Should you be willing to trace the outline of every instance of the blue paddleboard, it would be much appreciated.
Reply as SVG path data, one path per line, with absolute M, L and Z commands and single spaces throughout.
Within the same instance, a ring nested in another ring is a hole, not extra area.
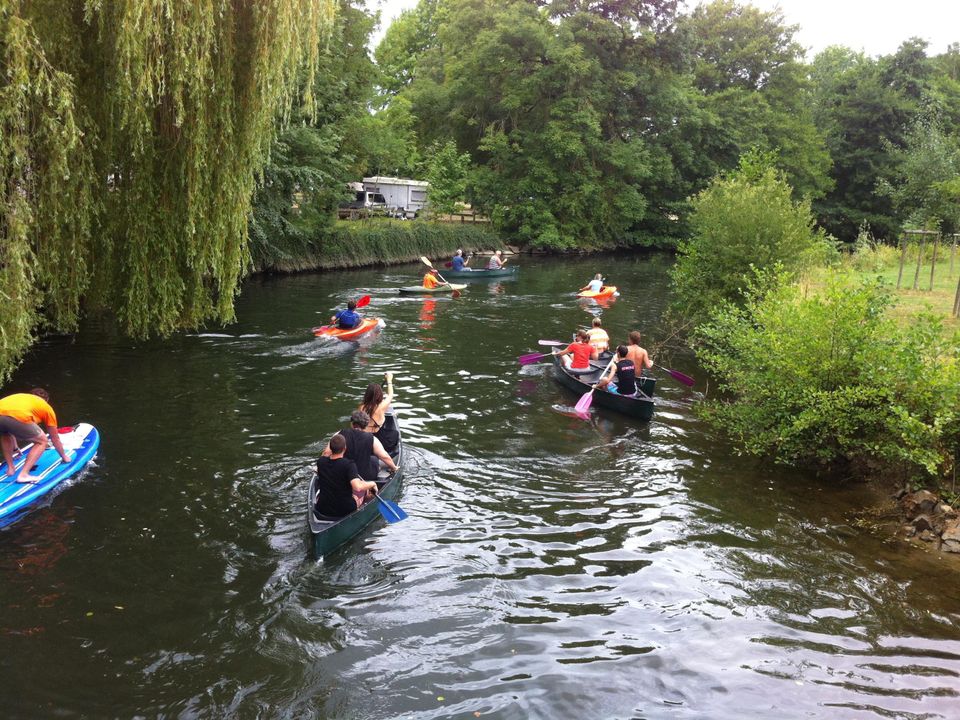
M 61 430 L 59 434 L 65 451 L 71 458 L 71 462 L 64 464 L 56 451 L 50 444 L 29 473 L 31 478 L 37 478 L 35 483 L 15 483 L 16 473 L 8 478 L 6 474 L 7 466 L 0 456 L 0 528 L 10 524 L 22 516 L 24 508 L 40 499 L 64 481 L 79 472 L 95 457 L 99 444 L 99 432 L 91 425 L 82 423 L 66 431 Z M 29 447 L 23 449 L 22 454 L 14 456 L 14 466 L 19 472 Z

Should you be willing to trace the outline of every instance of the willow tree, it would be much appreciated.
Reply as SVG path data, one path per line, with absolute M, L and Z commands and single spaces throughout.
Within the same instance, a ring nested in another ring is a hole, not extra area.
M 33 314 L 18 319 L 19 348 L 34 326 L 38 306 L 55 328 L 72 329 L 82 306 L 114 312 L 123 330 L 137 337 L 233 318 L 233 301 L 241 278 L 248 268 L 247 225 L 254 185 L 278 126 L 295 100 L 310 105 L 312 98 L 297 96 L 297 88 L 311 88 L 310 76 L 335 13 L 335 0 L 130 0 L 122 3 L 97 0 L 7 0 L 2 6 L 4 52 L 22 55 L 12 67 L 21 68 L 22 84 L 0 96 L 0 119 L 14 129 L 19 115 L 26 140 L 14 152 L 6 148 L 0 172 L 6 189 L 3 235 L 19 234 L 20 242 L 0 259 L 3 276 L 13 275 Z M 43 137 L 33 140 L 35 118 L 47 120 Z M 16 111 L 17 91 L 24 109 Z

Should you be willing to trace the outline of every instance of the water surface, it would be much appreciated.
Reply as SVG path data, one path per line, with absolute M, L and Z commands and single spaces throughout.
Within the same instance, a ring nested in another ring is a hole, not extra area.
M 851 526 L 851 512 L 868 497 L 862 488 L 833 489 L 803 474 L 741 458 L 694 415 L 706 378 L 684 354 L 660 355 L 660 362 L 699 379 L 695 392 L 661 376 L 656 417 L 649 425 L 596 409 L 590 422 L 569 416 L 577 397 L 552 381 L 546 364 L 519 368 L 515 357 L 536 350 L 538 338 L 563 339 L 598 313 L 614 338 L 640 328 L 649 348 L 663 340 L 662 314 L 668 299 L 668 257 L 641 256 L 562 260 L 522 258 L 521 280 L 474 282 L 461 298 L 400 296 L 393 290 L 421 276 L 420 265 L 256 280 L 244 287 L 236 325 L 137 345 L 91 323 L 78 338 L 50 338 L 37 348 L 4 391 L 47 385 L 62 422 L 92 421 L 104 436 L 97 464 L 13 527 L 0 533 L 0 658 L 5 717 L 512 718 L 948 718 L 960 716 L 960 597 L 955 566 Z M 411 518 L 392 526 L 378 521 L 346 549 L 318 562 L 309 555 L 304 510 L 310 463 L 355 406 L 366 384 L 395 371 L 398 415 L 411 453 L 401 504 Z M 325 321 L 333 308 L 364 292 L 374 297 L 366 313 L 384 318 L 386 330 L 356 346 L 313 339 L 308 329 Z M 577 302 L 572 292 L 601 270 L 624 294 L 607 308 Z

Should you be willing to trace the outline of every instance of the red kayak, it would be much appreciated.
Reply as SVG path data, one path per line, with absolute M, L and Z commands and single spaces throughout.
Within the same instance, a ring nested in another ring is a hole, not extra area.
M 380 319 L 376 318 L 364 318 L 357 327 L 349 329 L 340 329 L 331 325 L 312 328 L 314 335 L 318 337 L 326 336 L 342 340 L 351 340 L 363 335 L 372 330 L 380 324 Z
M 595 299 L 602 299 L 614 297 L 618 294 L 616 286 L 607 286 L 605 285 L 601 287 L 600 291 L 596 292 L 588 290 L 580 291 L 577 297 Z

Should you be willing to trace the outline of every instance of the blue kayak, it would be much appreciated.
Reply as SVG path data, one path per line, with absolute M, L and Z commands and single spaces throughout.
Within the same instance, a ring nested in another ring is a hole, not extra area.
M 82 423 L 72 428 L 61 430 L 59 434 L 65 451 L 71 458 L 71 462 L 65 464 L 55 449 L 50 444 L 30 471 L 30 478 L 37 478 L 35 483 L 15 483 L 16 473 L 8 478 L 6 474 L 7 466 L 0 456 L 0 528 L 10 524 L 21 517 L 25 508 L 46 495 L 64 481 L 82 470 L 95 456 L 100 443 L 99 432 L 91 425 Z M 22 454 L 14 456 L 14 467 L 18 470 L 23 464 L 29 446 L 22 449 Z

